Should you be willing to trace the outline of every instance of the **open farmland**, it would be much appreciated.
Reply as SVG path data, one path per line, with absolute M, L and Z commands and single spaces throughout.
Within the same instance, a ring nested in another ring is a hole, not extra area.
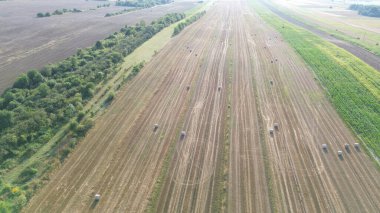
M 295 17 L 291 12 L 287 11 L 285 14 L 283 11 L 279 10 L 277 6 L 272 4 L 265 1 L 261 1 L 274 13 L 279 16 L 283 19 L 305 29 L 334 44 L 346 50 L 379 71 L 380 71 L 380 57 L 378 51 L 380 35 L 375 32 L 363 31 L 358 33 L 355 38 L 347 32 L 352 32 L 348 30 L 345 34 L 342 30 L 337 28 L 338 24 L 333 24 L 334 29 L 328 28 L 322 25 L 322 27 L 317 24 L 310 25 L 308 18 L 304 19 L 299 17 Z M 361 28 L 350 28 L 354 30 Z M 369 52 L 369 50 L 373 52 Z
M 357 135 L 362 140 L 370 147 L 370 151 L 378 158 L 380 155 L 380 145 L 378 141 L 380 137 L 380 132 L 378 128 L 380 124 L 378 113 L 380 107 L 379 96 L 379 91 L 380 73 L 353 55 L 329 42 L 306 30 L 287 22 L 276 16 L 268 10 L 260 8 L 259 4 L 254 4 L 261 16 L 284 36 L 284 40 L 288 42 L 305 61 L 311 67 L 320 83 L 327 91 L 327 95 L 343 119 Z
M 357 140 L 338 115 L 308 66 L 284 40 L 279 33 L 267 25 L 249 5 L 246 0 L 234 1 L 216 1 L 201 19 L 186 28 L 168 43 L 119 94 L 106 113 L 97 120 L 95 126 L 72 153 L 62 167 L 55 172 L 46 186 L 32 199 L 24 212 L 219 212 L 380 212 L 380 171 L 363 150 L 352 147 Z M 271 136 L 268 131 L 275 123 L 280 125 Z M 94 201 L 95 192 L 102 196 L 99 202 Z M 320 148 L 323 143 L 329 145 L 326 153 Z M 343 158 L 338 158 L 337 150 L 343 150 Z M 346 142 L 351 147 L 348 151 L 343 148 Z M 180 137 L 181 131 L 185 131 L 185 135 Z
M 108 3 L 107 1 L 63 0 L 38 0 L 34 1 L 24 0 L 14 0 L 10 1 L 0 1 L 0 26 L 0 94 L 7 88 L 11 86 L 15 79 L 22 73 L 31 69 L 40 68 L 49 63 L 54 63 L 63 59 L 75 53 L 77 49 L 87 47 L 92 45 L 98 40 L 103 39 L 112 33 L 119 30 L 126 25 L 132 25 L 143 20 L 148 23 L 153 20 L 163 16 L 167 13 L 176 12 L 183 12 L 192 8 L 197 5 L 196 1 L 177 1 L 173 3 L 140 10 L 110 17 L 104 17 L 106 13 L 118 12 L 126 7 L 116 7 L 112 1 L 110 7 L 105 7 L 97 8 L 97 5 Z M 35 18 L 38 12 L 51 12 L 62 8 L 71 9 L 76 8 L 84 11 L 79 13 L 66 13 L 62 15 L 40 18 Z
M 273 5 L 276 13 L 289 21 L 301 26 L 341 46 L 346 49 L 355 49 L 353 45 L 359 46 L 371 52 L 380 57 L 380 19 L 375 17 L 369 17 L 358 15 L 356 11 L 348 10 L 350 4 L 354 4 L 356 2 L 349 2 L 337 1 L 333 2 L 329 1 L 310 1 L 306 2 L 300 1 L 290 1 L 273 0 L 269 5 Z M 375 4 L 377 1 L 368 2 L 362 1 L 358 1 L 357 4 Z M 379 70 L 379 65 L 374 64 L 373 66 Z M 365 57 L 373 58 L 374 56 L 369 55 Z M 380 59 L 376 62 L 379 64 Z M 343 39 L 345 42 L 341 43 Z M 352 44 L 353 48 L 349 46 Z

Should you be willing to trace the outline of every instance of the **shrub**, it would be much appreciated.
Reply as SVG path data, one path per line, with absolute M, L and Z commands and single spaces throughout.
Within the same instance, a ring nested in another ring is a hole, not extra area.
M 30 167 L 28 167 L 22 171 L 18 178 L 18 179 L 20 183 L 24 183 L 28 181 L 34 177 L 38 172 L 38 170 L 34 168 Z
M 79 137 L 81 137 L 85 136 L 85 135 L 88 131 L 89 130 L 92 128 L 93 124 L 93 120 L 89 119 L 86 119 L 86 120 L 81 123 L 83 124 L 78 125 L 78 126 L 75 132 Z
M 4 110 L 0 110 L 0 131 L 9 127 L 12 125 L 12 119 L 13 115 L 12 112 Z
M 104 102 L 104 105 L 108 105 L 112 102 L 115 97 L 115 94 L 112 92 L 110 92 L 110 93 Z
M 29 80 L 27 76 L 28 75 L 23 74 L 19 76 L 13 85 L 13 88 L 19 88 L 21 89 L 28 88 L 29 84 Z

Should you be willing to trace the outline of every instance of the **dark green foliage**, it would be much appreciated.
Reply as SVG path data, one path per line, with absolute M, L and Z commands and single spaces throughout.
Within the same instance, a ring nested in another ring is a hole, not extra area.
M 90 82 L 91 83 L 88 83 L 81 88 L 82 99 L 86 99 L 85 100 L 93 97 L 94 89 L 95 85 L 94 84 Z
M 36 17 L 37 16 L 39 18 L 45 17 L 49 17 L 53 15 L 62 15 L 62 14 L 70 12 L 70 13 L 74 13 L 83 12 L 80 10 L 75 8 L 71 9 L 65 9 L 65 8 L 60 10 L 58 9 L 51 13 L 50 12 L 46 12 L 45 14 L 41 12 L 37 13 Z
M 33 71 L 29 71 L 27 74 L 29 86 L 29 88 L 36 88 L 39 84 L 43 82 L 43 80 L 44 80 L 42 75 L 41 74 L 41 73 L 36 70 L 31 70 Z
M 95 49 L 103 49 L 104 48 L 102 42 L 101 41 L 97 41 L 95 45 Z
M 60 10 L 56 10 L 51 14 L 54 15 L 62 15 L 64 12 Z
M 77 136 L 81 137 L 85 136 L 85 135 L 88 131 L 88 130 L 92 128 L 93 124 L 93 120 L 89 119 L 87 119 L 82 122 L 82 123 L 77 126 L 75 131 L 73 132 L 75 132 Z
M 105 16 L 105 17 L 109 17 L 119 15 L 133 11 L 138 10 L 135 8 L 132 8 L 128 9 L 124 9 L 120 11 L 111 13 L 107 13 Z
M 112 92 L 111 92 L 106 99 L 103 104 L 104 106 L 108 106 L 114 99 L 115 98 L 115 94 Z
M 22 74 L 23 75 L 19 76 L 13 86 L 15 88 L 19 88 L 21 89 L 28 88 L 29 84 L 29 80 L 27 76 L 28 75 Z
M 35 176 L 38 172 L 38 170 L 34 168 L 30 167 L 27 167 L 26 169 L 21 172 L 19 180 L 22 182 L 25 182 L 29 180 Z
M 74 8 L 70 11 L 68 12 L 76 13 L 83 12 L 81 10 Z
M 144 62 L 140 63 L 134 66 L 132 70 L 131 75 L 134 76 L 138 74 L 140 70 L 144 67 L 144 63 L 142 63 Z
M 50 87 L 45 83 L 44 83 L 40 85 L 37 90 L 37 94 L 42 98 L 46 97 L 50 92 Z
M 109 4 L 97 5 L 97 8 L 106 7 L 108 7 L 112 4 L 107 3 Z
M 80 113 L 79 111 L 77 118 L 77 122 L 80 122 L 85 116 L 85 112 L 81 111 Z
M 184 22 L 179 23 L 174 29 L 172 36 L 174 36 L 178 34 L 187 26 L 201 18 L 206 12 L 207 11 L 204 11 L 200 12 L 194 15 L 189 18 Z
M 376 17 L 380 17 L 380 6 L 376 5 L 367 5 L 351 4 L 349 8 L 350 10 L 354 10 L 358 11 L 359 14 L 365 16 Z
M 31 70 L 33 71 L 29 71 L 26 75 L 24 74 L 23 74 L 20 76 L 18 78 L 15 83 L 14 82 L 13 88 L 25 89 L 26 88 L 35 88 L 39 86 L 39 84 L 43 82 L 44 80 L 44 79 L 41 73 L 36 70 Z
M 70 126 L 70 130 L 75 131 L 76 131 L 76 130 L 78 126 L 78 122 L 76 120 L 72 120 L 74 121 L 71 121 Z
M 123 57 L 121 53 L 117 52 L 113 52 L 111 55 L 111 59 L 113 63 L 117 63 L 121 61 L 122 61 Z
M 12 123 L 12 115 L 13 113 L 9 111 L 4 110 L 0 110 L 0 131 L 5 129 L 9 127 L 11 127 Z

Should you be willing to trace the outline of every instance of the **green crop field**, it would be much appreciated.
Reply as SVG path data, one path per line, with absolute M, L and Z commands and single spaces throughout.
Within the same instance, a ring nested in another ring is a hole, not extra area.
M 333 104 L 340 115 L 347 124 L 378 158 L 380 154 L 380 73 L 375 70 L 356 57 L 344 50 L 324 40 L 305 30 L 295 26 L 281 19 L 258 3 L 251 0 L 251 4 L 263 19 L 282 34 L 285 40 L 289 43 L 311 68 L 322 85 L 325 89 L 330 100 Z

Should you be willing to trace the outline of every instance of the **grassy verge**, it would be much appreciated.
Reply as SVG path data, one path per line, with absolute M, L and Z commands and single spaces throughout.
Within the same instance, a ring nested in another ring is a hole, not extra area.
M 177 136 L 179 136 L 181 131 L 183 130 L 182 128 L 185 122 L 185 113 L 189 111 L 188 107 L 190 104 L 193 98 L 188 98 L 186 105 L 185 103 L 186 108 L 183 111 L 179 116 L 181 117 L 180 122 L 179 120 L 175 133 L 176 131 L 176 136 L 171 140 L 170 143 L 169 148 L 165 156 L 161 169 L 160 173 L 153 187 L 153 190 L 149 197 L 149 201 L 146 207 L 145 212 L 150 213 L 156 212 L 159 206 L 159 202 L 158 202 L 164 186 L 166 180 L 168 180 L 169 172 L 170 167 L 173 161 L 174 156 L 176 149 L 175 149 L 179 138 Z M 190 90 L 190 92 L 189 97 L 194 97 L 193 96 L 195 91 L 194 90 Z M 176 91 L 180 93 L 180 90 Z
M 342 118 L 363 143 L 368 147 L 370 152 L 375 159 L 378 159 L 380 155 L 380 92 L 380 73 L 353 55 L 338 47 L 299 27 L 297 27 L 281 19 L 256 1 L 249 1 L 258 14 L 269 24 L 282 34 L 284 38 L 296 51 L 310 67 L 326 92 L 328 97 Z
M 153 190 L 149 198 L 149 201 L 147 206 L 145 210 L 145 212 L 149 213 L 153 213 L 156 212 L 159 204 L 158 202 L 164 185 L 169 173 L 170 166 L 175 153 L 176 144 L 177 140 L 173 140 L 170 144 L 167 154 L 165 156 L 161 169 L 160 174 L 155 182 Z M 180 135 L 181 129 L 182 131 L 181 127 L 184 122 L 184 117 L 183 117 L 180 122 L 176 130 L 177 134 L 175 135 Z
M 165 181 L 167 178 L 169 174 L 169 169 L 175 152 L 175 148 L 176 140 L 172 141 L 168 151 L 164 159 L 160 174 L 156 181 L 154 185 L 153 190 L 149 198 L 149 201 L 145 210 L 145 212 L 149 213 L 157 211 L 159 198 L 163 188 Z M 188 17 L 193 15 L 199 12 L 199 11 L 208 9 L 211 5 L 213 1 L 209 1 L 206 3 L 202 4 L 196 8 L 186 13 Z M 176 24 L 174 24 L 169 27 L 165 29 L 165 35 L 161 35 L 165 38 L 163 40 L 168 42 L 172 36 L 173 31 L 176 26 Z M 177 128 L 178 136 L 182 128 Z M 180 125 L 184 123 L 183 119 L 180 123 Z
M 269 160 L 268 147 L 265 139 L 267 136 L 267 129 L 264 124 L 264 120 L 261 112 L 263 111 L 260 108 L 261 104 L 260 103 L 260 98 L 258 92 L 258 86 L 255 78 L 253 78 L 254 91 L 254 95 L 257 101 L 255 101 L 256 110 L 257 114 L 257 123 L 259 127 L 259 141 L 262 152 L 263 157 L 264 171 L 267 187 L 268 190 L 269 202 L 271 212 L 281 212 L 278 208 L 278 204 L 280 201 L 278 197 L 276 197 L 276 193 L 274 190 L 273 168 L 271 162 L 270 158 Z
M 224 119 L 224 134 L 222 146 L 222 149 L 219 155 L 218 160 L 216 176 L 215 181 L 215 192 L 214 198 L 212 202 L 212 212 L 228 212 L 228 191 L 229 169 L 230 148 L 231 140 L 232 119 L 231 116 L 231 110 L 232 82 L 232 69 L 233 71 L 232 51 L 230 45 L 227 51 L 227 59 L 226 63 L 227 67 L 227 80 L 226 84 L 227 92 L 227 107 L 225 110 L 226 115 Z

